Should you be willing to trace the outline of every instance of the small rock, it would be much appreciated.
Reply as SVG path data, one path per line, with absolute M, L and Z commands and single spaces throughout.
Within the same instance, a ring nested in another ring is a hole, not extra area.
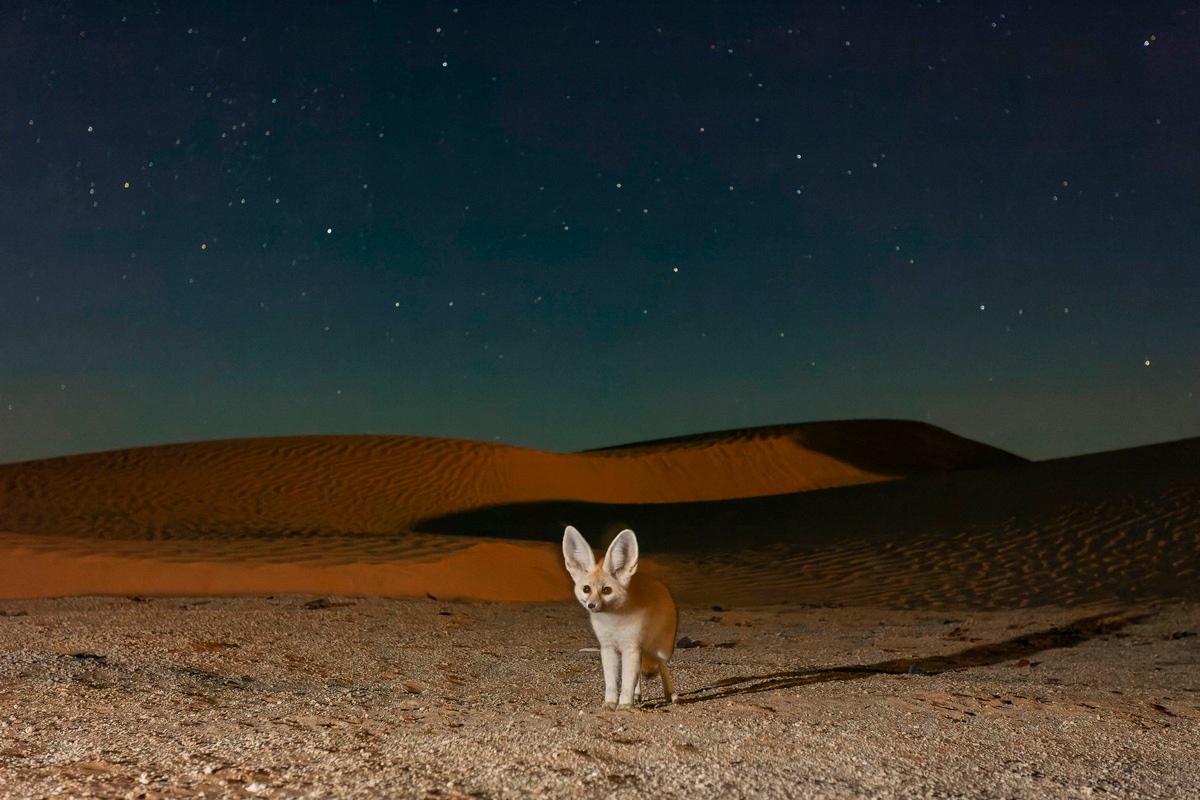
M 308 602 L 303 605 L 304 608 L 314 610 L 342 607 L 354 605 L 354 603 L 348 602 L 337 602 L 327 597 L 322 597 Z

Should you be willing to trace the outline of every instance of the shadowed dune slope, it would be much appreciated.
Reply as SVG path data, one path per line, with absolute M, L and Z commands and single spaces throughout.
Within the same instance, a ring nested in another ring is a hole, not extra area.
M 507 503 L 554 500 L 624 503 L 687 502 L 768 495 L 882 481 L 920 473 L 1020 462 L 1015 456 L 918 422 L 865 421 L 784 426 L 728 432 L 572 454 L 558 454 L 472 441 L 415 437 L 323 436 L 214 441 L 105 452 L 0 466 L 0 531 L 35 535 L 116 539 L 290 536 L 314 534 L 390 534 L 411 530 L 417 520 Z
M 896 420 L 848 420 L 762 427 L 676 437 L 586 451 L 590 454 L 635 455 L 675 452 L 686 449 L 708 447 L 714 442 L 745 442 L 759 440 L 791 440 L 804 449 L 825 455 L 873 474 L 901 477 L 918 474 L 946 472 L 1025 462 L 1023 458 L 925 423 Z
M 673 586 L 684 597 L 704 602 L 751 603 L 783 602 L 993 606 L 1167 597 L 1200 598 L 1200 438 L 1087 456 L 956 473 L 919 476 L 900 481 L 749 499 L 660 505 L 563 503 L 509 505 L 423 521 L 419 530 L 555 541 L 568 521 L 601 542 L 625 526 L 637 529 L 643 549 L 674 570 Z

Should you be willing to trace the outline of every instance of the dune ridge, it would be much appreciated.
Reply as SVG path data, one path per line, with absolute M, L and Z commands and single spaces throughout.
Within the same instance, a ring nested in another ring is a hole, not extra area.
M 740 443 L 768 441 L 774 439 L 790 439 L 804 449 L 830 456 L 872 473 L 897 477 L 1024 463 L 1026 459 L 925 423 L 903 420 L 879 419 L 862 419 L 755 427 L 673 437 L 583 451 L 588 454 L 622 457 L 652 453 L 669 453 L 674 456 L 687 449 L 712 447 L 714 443 Z

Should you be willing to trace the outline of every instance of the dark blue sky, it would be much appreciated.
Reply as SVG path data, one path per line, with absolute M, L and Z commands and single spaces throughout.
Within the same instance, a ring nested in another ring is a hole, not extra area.
M 454 435 L 560 451 L 759 424 L 865 417 L 917 418 L 1034 458 L 1200 435 L 1200 15 L 1194 3 L 1043 3 L 467 2 L 111 3 L 27 2 L 0 17 L 0 461 L 185 440 L 306 433 Z

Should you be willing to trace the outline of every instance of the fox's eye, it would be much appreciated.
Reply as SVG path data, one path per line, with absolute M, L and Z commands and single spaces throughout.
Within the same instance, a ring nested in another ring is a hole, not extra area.
M 602 589 L 602 594 L 606 595 L 610 595 L 612 592 L 612 587 L 607 586 Z
M 581 587 L 581 591 L 586 594 L 590 594 L 591 590 L 591 586 L 585 585 Z

